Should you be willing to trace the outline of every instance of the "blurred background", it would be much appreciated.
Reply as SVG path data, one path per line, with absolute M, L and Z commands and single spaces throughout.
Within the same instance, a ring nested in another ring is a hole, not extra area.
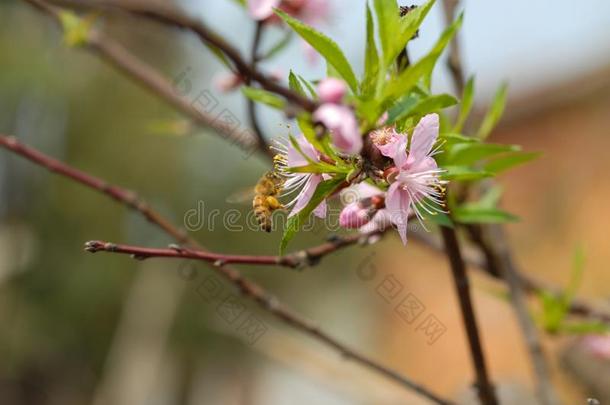
M 83 253 L 83 242 L 93 239 L 161 247 L 173 242 L 137 214 L 99 194 L 54 175 L 6 151 L 0 150 L 0 404 L 364 404 L 427 403 L 269 317 L 203 265 L 166 260 L 134 261 L 125 256 Z M 610 296 L 608 233 L 610 217 L 604 213 L 610 192 L 610 2 L 601 0 L 576 3 L 562 0 L 463 1 L 466 17 L 461 37 L 465 69 L 477 79 L 475 124 L 502 80 L 510 82 L 508 109 L 493 139 L 523 145 L 525 150 L 543 151 L 543 157 L 499 179 L 505 190 L 504 207 L 522 219 L 508 229 L 523 270 L 561 287 L 568 282 L 574 250 L 581 245 L 587 255 L 584 279 L 578 294 L 606 307 Z M 205 129 L 182 134 L 179 114 L 85 50 L 67 48 L 55 23 L 21 1 L 3 0 L 0 4 L 0 130 L 69 164 L 136 192 L 179 225 L 193 211 L 201 221 L 191 234 L 212 251 L 275 254 L 281 234 L 230 230 L 219 219 L 210 223 L 207 213 L 239 209 L 244 219 L 249 205 L 227 205 L 226 196 L 254 184 L 266 166 L 257 156 L 244 159 L 244 154 Z M 243 272 L 351 347 L 357 348 L 446 396 L 471 404 L 473 375 L 459 312 L 445 260 L 412 241 L 405 250 L 394 234 L 374 246 L 346 249 L 303 273 L 274 268 L 243 266 Z M 240 93 L 224 93 L 214 85 L 224 69 L 193 35 L 122 15 L 106 21 L 103 29 L 171 80 L 187 75 L 193 86 L 186 98 L 208 91 L 218 103 L 216 112 L 229 111 L 246 127 L 245 103 Z M 474 272 L 475 303 L 491 372 L 506 404 L 534 403 L 531 373 L 519 331 L 502 286 Z M 609 401 L 610 361 L 585 351 L 578 337 L 544 337 L 555 382 L 566 403 L 584 404 L 590 396 Z M 255 25 L 233 0 L 183 0 L 178 6 L 199 17 L 247 53 Z M 365 1 L 331 0 L 332 16 L 319 27 L 337 40 L 358 72 L 362 71 Z M 296 39 L 285 53 L 264 64 L 266 71 L 287 74 L 289 67 L 311 80 L 323 76 L 324 65 L 309 62 Z M 439 3 L 409 49 L 414 60 L 428 50 L 444 26 Z M 284 136 L 289 130 L 280 115 L 260 108 L 264 129 L 271 136 Z M 418 319 L 406 319 L 395 309 L 403 299 L 417 300 L 424 309 Z M 328 232 L 319 227 L 295 240 L 294 249 L 323 242 Z M 450 79 L 441 62 L 435 74 L 435 90 L 452 92 Z M 430 337 L 421 322 L 433 319 L 444 332 Z M 263 43 L 269 46 L 282 36 L 281 29 L 271 28 Z M 227 302 L 236 304 L 239 314 L 225 311 Z

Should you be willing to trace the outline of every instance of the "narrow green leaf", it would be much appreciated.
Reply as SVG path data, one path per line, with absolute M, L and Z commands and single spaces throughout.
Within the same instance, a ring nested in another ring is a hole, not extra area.
M 481 141 L 475 138 L 465 136 L 458 133 L 441 133 L 440 138 L 445 141 L 446 141 L 447 144 L 468 143 L 476 143 Z
M 368 3 L 366 6 L 366 37 L 365 60 L 365 66 L 364 77 L 361 86 L 361 91 L 364 97 L 371 97 L 377 87 L 377 82 L 379 78 L 379 56 L 375 40 L 375 29 L 371 11 Z
M 321 162 L 317 164 L 310 164 L 303 166 L 293 167 L 286 169 L 290 172 L 295 173 L 314 173 L 318 174 L 327 173 L 349 173 L 351 169 L 346 167 L 336 166 Z
M 377 25 L 379 33 L 379 36 L 384 56 L 384 61 L 390 61 L 384 65 L 387 66 L 394 61 L 391 57 L 397 47 L 395 43 L 398 38 L 400 17 L 399 8 L 396 0 L 374 0 L 374 6 L 377 17 Z
M 384 94 L 384 104 L 390 104 L 395 100 L 406 94 L 418 84 L 419 80 L 430 74 L 442 52 L 461 26 L 464 17 L 462 13 L 455 22 L 445 30 L 431 51 L 423 58 L 416 63 L 405 70 L 387 84 Z
M 419 97 L 411 94 L 397 101 L 395 105 L 388 111 L 388 118 L 386 122 L 389 126 L 402 118 L 407 116 L 415 107 L 419 101 Z
M 435 0 L 428 0 L 427 2 L 411 11 L 399 20 L 398 35 L 394 37 L 393 42 L 394 46 L 391 53 L 385 59 L 386 67 L 397 58 L 402 49 L 404 49 L 420 27 L 431 8 L 435 4 Z
M 306 96 L 305 89 L 304 91 L 303 87 L 298 78 L 293 72 L 294 71 L 290 70 L 289 75 L 289 85 L 290 89 L 298 93 L 303 96 Z
M 484 166 L 484 170 L 497 174 L 504 171 L 519 165 L 526 163 L 535 159 L 539 157 L 542 154 L 538 152 L 513 152 L 515 153 L 506 154 L 496 158 L 490 161 Z
M 333 40 L 309 26 L 293 18 L 279 9 L 275 9 L 275 13 L 281 18 L 307 42 L 326 59 L 326 61 L 336 69 L 355 94 L 358 90 L 358 83 L 352 68 L 344 54 L 338 45 Z
M 431 215 L 427 213 L 424 214 L 426 220 L 428 220 L 434 223 L 439 226 L 442 226 L 450 228 L 454 228 L 454 224 L 450 217 L 446 214 L 442 212 L 438 212 L 434 215 Z
M 307 205 L 297 214 L 289 218 L 280 244 L 280 255 L 284 254 L 289 242 L 294 236 L 300 227 L 308 218 L 313 211 L 321 202 L 335 191 L 343 182 L 345 177 L 343 176 L 338 176 L 336 177 L 319 183 L 312 197 Z
M 485 223 L 500 223 L 515 222 L 519 220 L 517 217 L 507 212 L 494 208 L 487 208 L 474 205 L 465 204 L 453 210 L 454 219 L 458 222 L 466 224 Z
M 478 180 L 489 177 L 493 175 L 492 173 L 481 170 L 471 168 L 464 166 L 443 166 L 443 169 L 447 171 L 441 176 L 445 180 L 468 181 Z
M 456 122 L 453 128 L 453 132 L 459 133 L 461 132 L 468 117 L 472 108 L 474 100 L 474 86 L 475 82 L 474 77 L 471 77 L 466 84 L 463 92 L 460 111 Z
M 446 163 L 452 165 L 470 165 L 480 160 L 502 153 L 519 151 L 520 147 L 516 145 L 510 145 L 486 143 L 459 143 L 448 149 L 444 158 Z
M 302 84 L 306 87 L 310 94 L 310 95 L 313 99 L 317 99 L 318 97 L 316 92 L 313 86 L 309 81 L 302 77 L 303 76 L 298 75 L 298 77 Z
M 265 104 L 277 109 L 283 109 L 285 105 L 285 101 L 280 97 L 272 93 L 265 90 L 251 87 L 245 85 L 242 89 L 243 94 L 252 100 L 261 103 Z
M 610 331 L 610 327 L 605 323 L 598 321 L 580 321 L 578 322 L 565 322 L 561 325 L 559 329 L 563 332 L 573 335 L 598 334 L 602 334 L 606 333 Z
M 497 124 L 501 117 L 504 111 L 506 103 L 507 94 L 508 86 L 506 82 L 498 89 L 494 97 L 492 104 L 481 125 L 477 134 L 478 139 L 486 139 L 490 134 Z

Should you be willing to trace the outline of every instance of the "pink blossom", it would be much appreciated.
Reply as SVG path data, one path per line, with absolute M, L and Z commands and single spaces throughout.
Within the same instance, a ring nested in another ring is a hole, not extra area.
M 439 118 L 437 114 L 430 114 L 423 117 L 415 128 L 408 154 L 406 150 L 407 136 L 400 136 L 399 141 L 394 143 L 394 152 L 392 157 L 398 171 L 387 192 L 386 205 L 392 223 L 396 225 L 402 240 L 406 244 L 407 219 L 412 211 L 423 224 L 423 215 L 420 210 L 433 214 L 441 210 L 429 201 L 443 205 L 442 185 L 446 183 L 438 177 L 442 173 L 432 156 L 436 153 L 431 149 L 438 136 L 439 130 Z
M 393 224 L 390 214 L 388 210 L 384 208 L 377 211 L 370 221 L 364 225 L 359 229 L 361 233 L 367 234 L 375 232 L 384 230 Z
M 350 229 L 359 228 L 361 227 L 370 221 L 369 210 L 361 206 L 359 202 L 351 203 L 344 207 L 340 214 L 339 221 L 340 226 Z
M 347 87 L 344 81 L 332 77 L 323 79 L 318 85 L 317 88 L 318 95 L 320 99 L 323 103 L 332 103 L 339 104 L 347 93 Z
M 350 228 L 360 228 L 366 225 L 374 216 L 377 209 L 374 199 L 382 201 L 384 192 L 375 186 L 365 182 L 361 182 L 346 189 L 341 192 L 341 199 L 346 205 L 342 211 L 339 219 L 341 227 Z
M 272 10 L 280 5 L 281 0 L 247 0 L 248 10 L 250 15 L 253 19 L 261 21 L 266 19 L 270 17 L 274 14 Z
M 584 348 L 597 357 L 610 360 L 610 335 L 588 335 L 582 339 L 581 343 L 584 347 Z
M 215 88 L 219 91 L 223 93 L 227 93 L 232 91 L 236 89 L 244 83 L 243 77 L 239 75 L 232 72 L 227 73 L 223 73 L 216 75 L 213 79 L 213 84 Z
M 316 110 L 313 115 L 314 120 L 320 122 L 329 130 L 333 144 L 343 152 L 349 154 L 357 154 L 361 151 L 363 144 L 362 137 L 359 130 L 357 121 L 352 110 L 346 106 L 329 103 L 325 103 Z
M 403 135 L 397 134 L 393 127 L 386 127 L 374 131 L 369 135 L 373 143 L 382 154 L 387 157 L 393 157 L 399 142 L 401 141 L 401 138 L 407 138 Z
M 280 153 L 276 159 L 277 168 L 287 179 L 284 185 L 284 195 L 293 195 L 285 207 L 291 208 L 290 217 L 301 211 L 310 201 L 319 183 L 324 180 L 323 175 L 312 173 L 292 173 L 287 168 L 305 166 L 309 164 L 307 158 L 318 163 L 320 154 L 306 139 L 301 133 L 296 138 L 297 143 L 301 151 L 299 151 L 290 143 L 287 145 L 277 142 L 275 148 Z M 314 215 L 323 218 L 326 216 L 327 205 L 326 201 L 322 201 L 314 210 Z
M 330 5 L 328 0 L 247 0 L 249 15 L 254 19 L 258 21 L 264 21 L 271 24 L 280 24 L 282 20 L 274 14 L 273 8 L 277 8 L 298 19 L 309 25 L 316 26 L 328 20 L 330 13 Z M 301 42 L 306 60 L 312 65 L 316 63 L 319 56 L 316 50 L 310 44 L 303 40 Z
M 275 18 L 273 8 L 278 8 L 296 18 L 310 25 L 315 25 L 327 19 L 330 11 L 329 5 L 327 0 L 247 0 L 248 12 L 253 19 L 260 21 L 266 20 L 270 22 L 279 22 L 280 20 Z

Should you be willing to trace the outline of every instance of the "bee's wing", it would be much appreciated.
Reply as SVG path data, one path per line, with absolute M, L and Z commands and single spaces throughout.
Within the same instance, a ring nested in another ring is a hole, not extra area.
M 231 194 L 226 198 L 226 202 L 232 204 L 240 204 L 251 203 L 253 198 L 255 194 L 253 187 L 249 187 L 241 189 L 236 191 Z

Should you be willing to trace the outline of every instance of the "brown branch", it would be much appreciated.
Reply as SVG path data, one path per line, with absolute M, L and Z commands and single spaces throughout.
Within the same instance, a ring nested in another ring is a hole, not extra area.
M 181 96 L 170 82 L 157 71 L 131 53 L 119 43 L 93 27 L 89 33 L 87 40 L 87 48 L 98 54 L 103 60 L 171 106 L 191 119 L 195 124 L 211 128 L 227 140 L 248 152 L 258 150 L 265 154 L 269 153 L 266 145 L 262 144 L 252 137 L 244 137 L 243 134 L 226 126 L 215 116 L 195 108 L 192 102 Z M 59 9 L 41 0 L 25 0 L 54 18 L 59 24 Z
M 515 268 L 514 263 L 507 239 L 502 226 L 493 224 L 484 227 L 478 226 L 472 226 L 468 228 L 472 238 L 484 254 L 490 272 L 504 279 L 508 285 L 510 293 L 511 303 L 515 311 L 530 358 L 536 381 L 537 396 L 543 405 L 554 405 L 559 403 L 558 397 L 552 385 L 550 373 L 536 326 L 529 313 L 525 295 L 519 274 Z M 464 91 L 465 81 L 460 49 L 459 36 L 455 35 L 450 46 L 448 65 L 457 92 L 460 96 Z M 444 0 L 443 4 L 446 24 L 450 24 L 455 17 L 456 9 L 460 0 Z M 467 193 L 467 189 L 462 189 L 464 197 Z
M 247 108 L 250 124 L 257 138 L 259 144 L 264 146 L 268 155 L 273 159 L 274 153 L 268 146 L 269 146 L 263 132 L 258 119 L 257 104 L 251 99 L 247 97 Z M 257 57 L 263 34 L 264 28 L 264 22 L 258 21 L 256 25 L 254 37 L 251 48 L 250 57 L 250 67 L 253 71 L 257 69 Z M 247 84 L 251 85 L 251 79 Z
M 65 4 L 75 8 L 91 8 L 111 10 L 120 10 L 154 20 L 169 26 L 189 31 L 195 34 L 206 44 L 221 51 L 233 64 L 236 71 L 248 81 L 254 81 L 258 83 L 266 90 L 281 96 L 290 102 L 302 108 L 307 111 L 312 112 L 318 107 L 318 103 L 288 88 L 277 82 L 272 78 L 255 69 L 245 60 L 237 49 L 207 27 L 204 23 L 177 10 L 173 4 L 167 4 L 159 2 L 138 2 L 119 0 L 93 0 L 85 2 L 70 0 L 53 0 L 53 2 Z M 25 0 L 39 2 L 40 0 Z
M 158 227 L 178 242 L 194 246 L 198 245 L 183 230 L 174 226 L 166 219 L 150 207 L 147 203 L 142 200 L 132 191 L 109 184 L 103 180 L 76 169 L 63 163 L 19 142 L 15 137 L 0 135 L 0 146 L 13 152 L 29 160 L 34 163 L 44 167 L 50 171 L 71 179 L 76 182 L 87 187 L 98 191 L 125 205 L 141 214 L 151 223 Z
M 507 244 L 502 242 L 507 239 L 501 226 L 490 226 L 485 228 L 480 228 L 480 233 L 475 237 L 479 246 L 486 251 L 486 260 L 498 271 L 509 287 L 512 301 L 531 359 L 534 372 L 537 377 L 537 385 L 538 397 L 543 405 L 551 405 L 558 404 L 559 400 L 550 381 L 550 371 L 546 361 L 543 348 L 538 336 L 536 327 L 530 317 L 525 296 Z
M 451 402 L 441 398 L 421 385 L 399 374 L 393 370 L 348 347 L 334 338 L 307 319 L 303 318 L 281 303 L 257 284 L 243 277 L 240 272 L 229 266 L 219 263 L 211 266 L 216 272 L 234 285 L 242 295 L 257 303 L 261 308 L 283 322 L 318 341 L 327 345 L 339 352 L 345 359 L 350 359 L 371 370 L 399 384 L 404 387 L 412 390 L 438 404 L 451 404 Z M 202 252 L 207 252 L 203 248 L 189 238 L 181 231 L 142 201 L 131 191 L 111 185 L 104 181 L 56 160 L 20 143 L 13 137 L 0 135 L 0 146 L 13 152 L 51 171 L 108 196 L 121 203 L 134 209 L 178 241 L 189 243 Z
M 356 234 L 347 237 L 334 239 L 320 245 L 282 256 L 272 255 L 242 255 L 217 253 L 196 249 L 188 249 L 178 246 L 171 246 L 167 248 L 152 248 L 114 243 L 96 240 L 85 242 L 85 250 L 91 253 L 104 252 L 131 255 L 134 259 L 141 260 L 156 258 L 188 259 L 211 263 L 215 265 L 244 264 L 262 266 L 277 266 L 295 269 L 318 264 L 322 258 L 338 250 L 343 247 L 366 241 L 370 238 L 379 234 L 377 231 L 370 234 L 360 235 Z
M 469 282 L 456 233 L 454 229 L 447 227 L 441 227 L 441 231 L 445 246 L 445 250 L 451 266 L 456 292 L 459 300 L 464 325 L 470 346 L 471 356 L 476 375 L 476 386 L 481 403 L 488 405 L 497 405 L 498 401 L 488 374 L 473 306 L 471 298 Z
M 269 256 L 257 255 L 236 255 L 215 253 L 197 250 L 187 249 L 177 246 L 164 249 L 135 246 L 99 241 L 90 241 L 85 243 L 85 250 L 91 253 L 104 252 L 132 255 L 135 259 L 142 260 L 152 258 L 175 258 L 196 260 L 213 263 L 216 265 L 239 264 L 262 265 L 276 265 L 294 268 L 299 264 L 288 257 Z

